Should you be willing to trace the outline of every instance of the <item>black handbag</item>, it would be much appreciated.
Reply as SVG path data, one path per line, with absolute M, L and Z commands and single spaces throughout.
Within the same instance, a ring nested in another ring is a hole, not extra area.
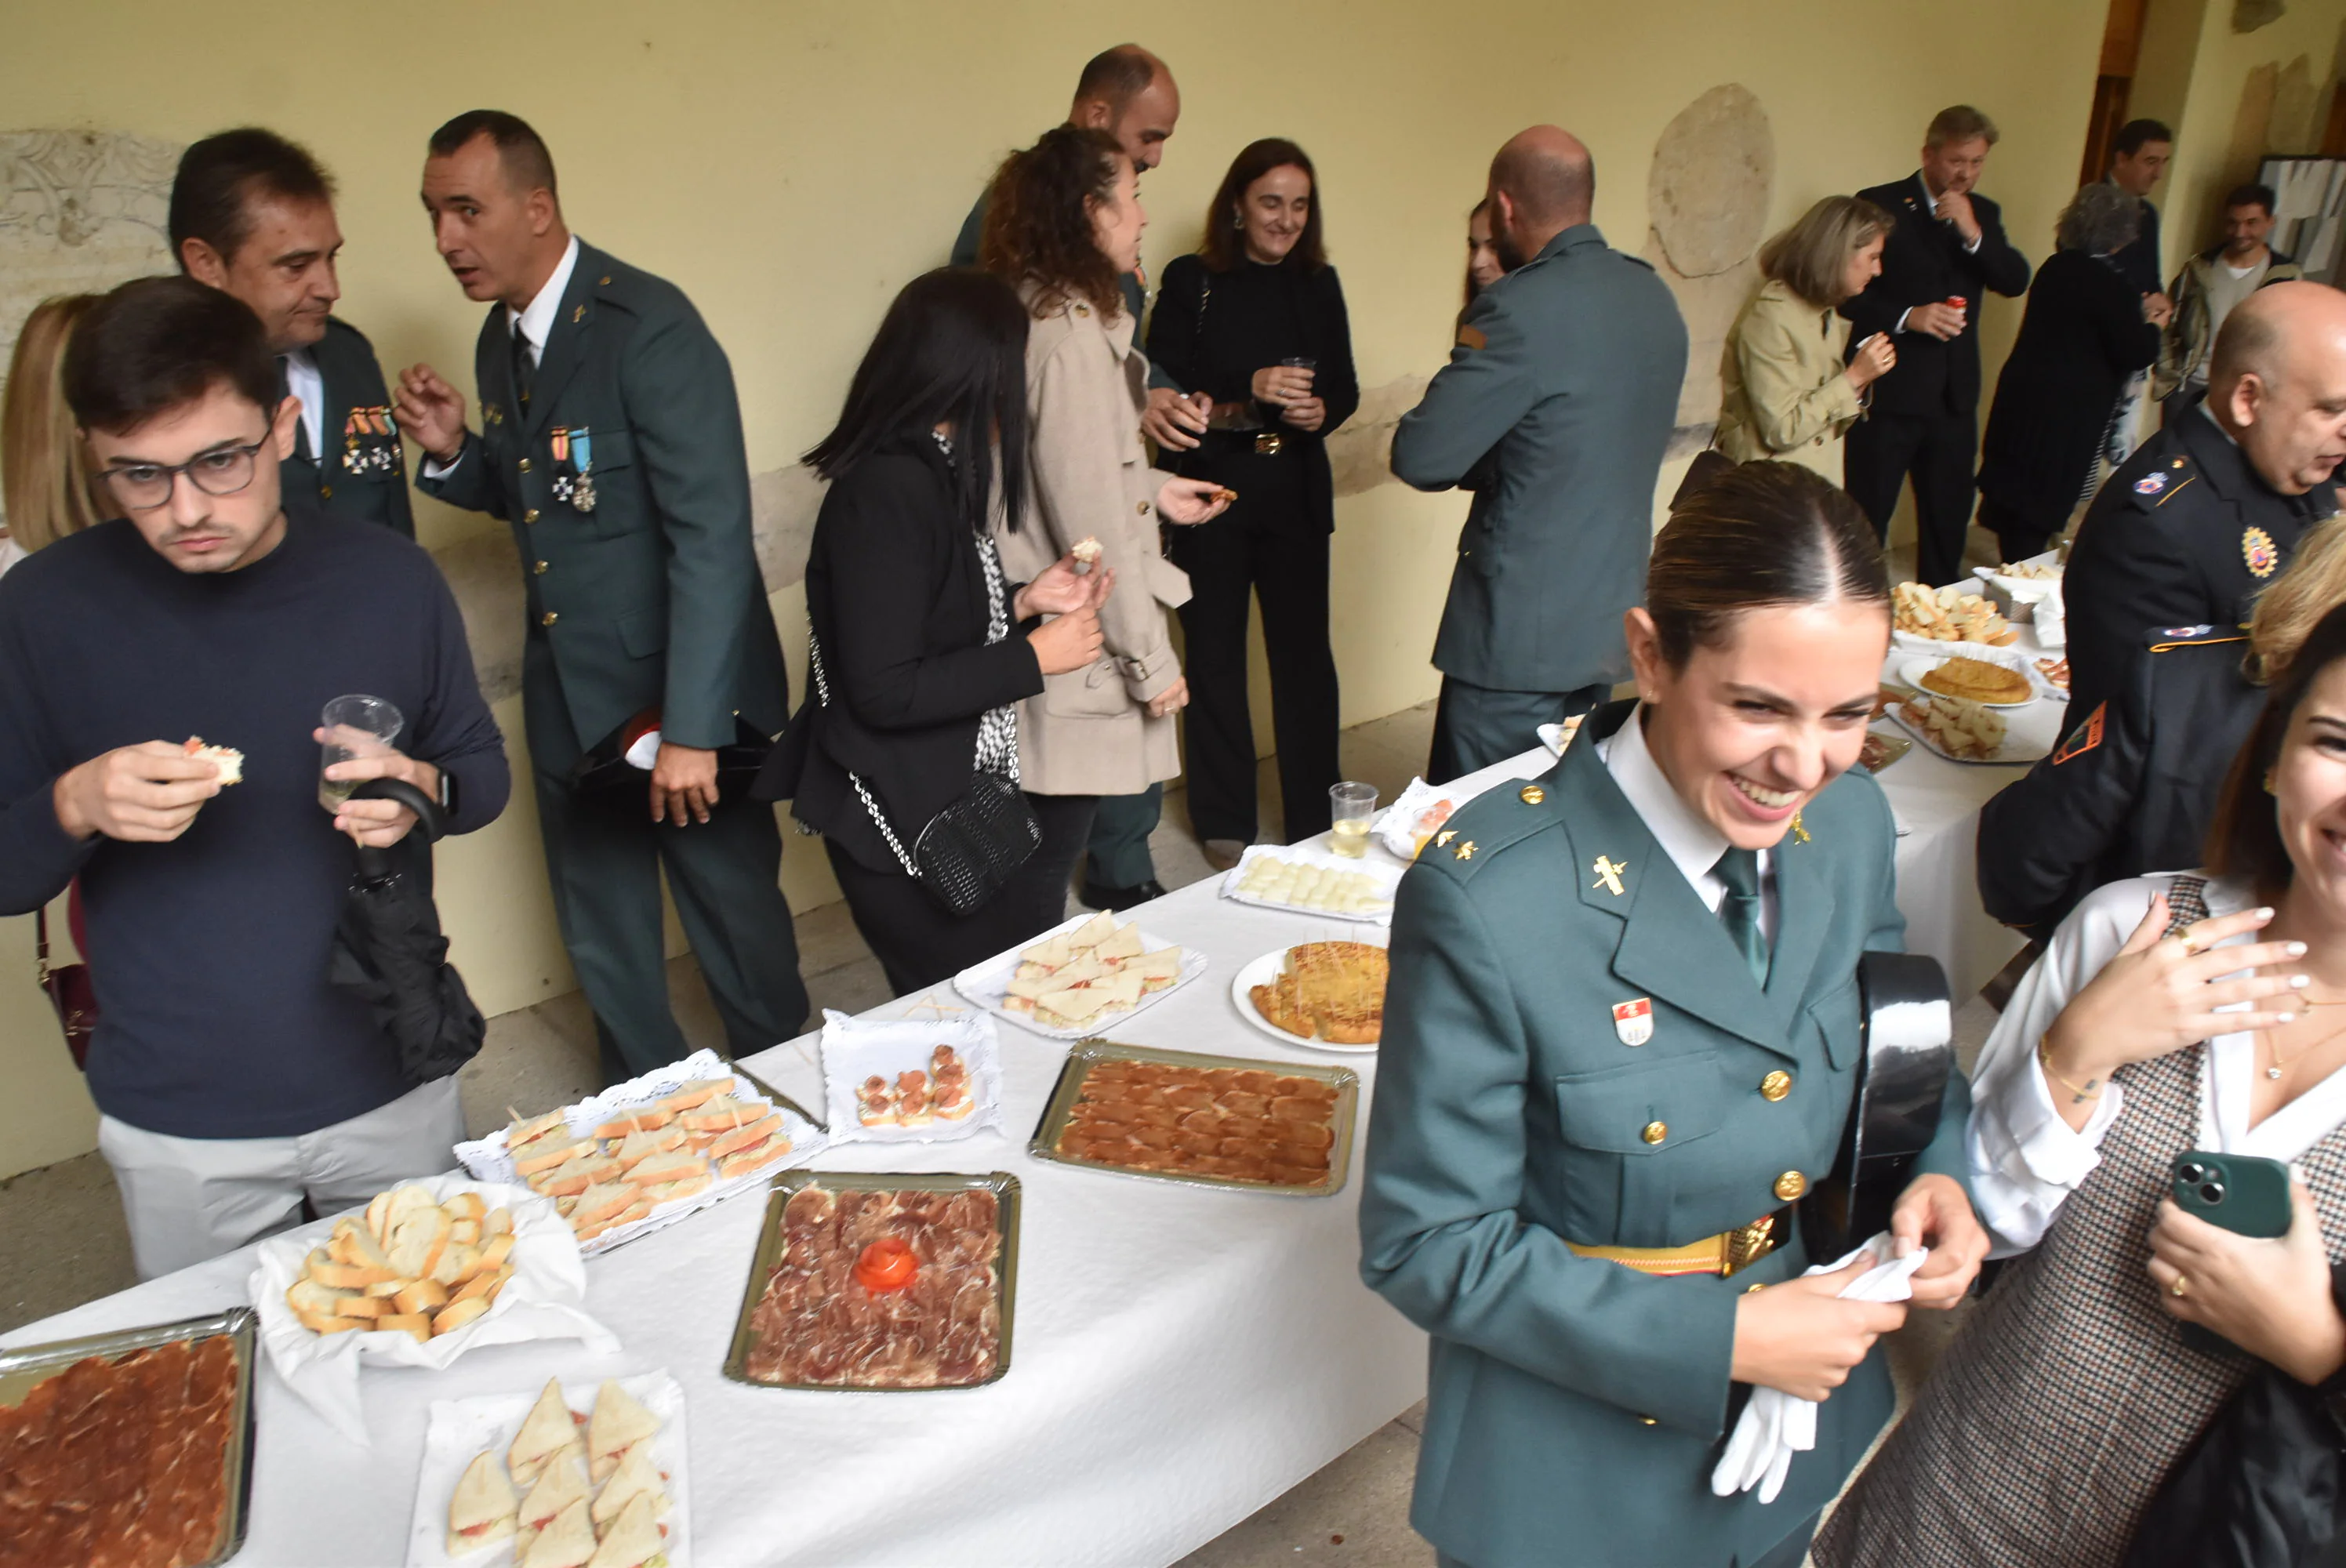
M 454 968 L 446 962 L 448 947 L 429 887 L 398 866 L 395 851 L 359 846 L 355 874 L 345 894 L 328 964 L 328 982 L 355 993 L 398 1050 L 402 1074 L 411 1084 L 424 1084 L 454 1073 L 482 1050 L 486 1024 Z M 405 780 L 380 779 L 366 781 L 352 791 L 352 798 L 391 799 L 413 810 L 419 820 L 411 836 L 419 849 L 442 835 L 446 820 L 437 802 Z
M 988 903 L 1039 845 L 1042 830 L 1015 781 L 974 764 L 971 781 L 964 794 L 938 812 L 921 830 L 908 853 L 877 800 L 856 773 L 848 769 L 846 777 L 903 870 L 952 915 L 964 916 Z M 829 708 L 827 683 L 818 641 L 811 628 L 809 636 L 810 666 L 820 708 Z

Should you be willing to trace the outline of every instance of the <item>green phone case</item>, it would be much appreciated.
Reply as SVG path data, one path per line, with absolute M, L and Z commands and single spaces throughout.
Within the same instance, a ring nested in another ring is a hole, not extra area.
M 2270 1158 L 2192 1150 L 2176 1156 L 2172 1166 L 2172 1192 L 2179 1207 L 2208 1222 L 2246 1237 L 2270 1238 L 2286 1236 L 2291 1221 L 2290 1176 L 2288 1166 Z

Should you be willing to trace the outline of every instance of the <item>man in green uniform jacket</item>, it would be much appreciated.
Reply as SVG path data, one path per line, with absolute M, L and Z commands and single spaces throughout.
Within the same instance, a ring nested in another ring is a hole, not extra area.
M 1851 770 L 1820 792 L 1773 854 L 1778 925 L 1765 988 L 1630 801 L 1598 751 L 1636 711 L 1627 701 L 1596 710 L 1556 767 L 1538 780 L 1491 789 L 1454 816 L 1404 878 L 1392 931 L 1392 968 L 1362 1196 L 1362 1278 L 1431 1336 L 1430 1398 L 1411 1522 L 1454 1563 L 1495 1568 L 1568 1563 L 1591 1568 L 1775 1568 L 1774 1550 L 1831 1500 L 1893 1410 L 1892 1379 L 1878 1349 L 1819 1408 L 1816 1449 L 1795 1458 L 1780 1497 L 1714 1496 L 1708 1479 L 1749 1389 L 1731 1380 L 1739 1300 L 1750 1289 L 1791 1279 L 1817 1261 L 1780 1212 L 1832 1168 L 1852 1103 L 1862 1047 L 1857 962 L 1864 951 L 1902 949 L 1890 807 L 1870 775 Z M 1774 1212 L 1784 1244 L 1735 1273 L 1657 1277 L 1567 1246 L 1667 1249 L 1735 1232 Z M 1968 1084 L 1951 1074 L 1936 1134 L 1913 1172 L 1964 1179 Z
M 1671 433 L 1688 355 L 1688 333 L 1668 288 L 1647 263 L 1610 249 L 1589 219 L 1594 178 L 1587 148 L 1556 127 L 1535 127 L 1513 138 L 1494 160 L 1489 182 L 1494 241 L 1511 271 L 1475 298 L 1449 361 L 1395 432 L 1390 462 L 1396 477 L 1422 491 L 1475 484 L 1432 662 L 1443 673 L 1428 779 L 1441 783 L 1536 745 L 1536 726 L 1586 712 L 1629 673 L 1621 629 L 1623 611 L 1640 601 L 1658 473 Z
M 462 396 L 427 366 L 403 374 L 399 417 L 429 454 L 422 486 L 448 503 L 505 517 L 520 545 L 528 603 L 523 703 L 549 869 L 566 943 L 602 1032 L 607 1073 L 633 1074 L 687 1054 L 666 993 L 659 887 L 661 863 L 736 1054 L 794 1036 L 808 1012 L 789 911 L 779 890 L 780 837 L 771 808 L 749 799 L 746 779 L 719 791 L 718 748 L 770 738 L 788 722 L 787 676 L 755 556 L 743 433 L 729 362 L 682 292 L 574 239 L 561 219 L 550 156 L 527 125 L 499 111 L 471 111 L 434 134 L 423 188 L 442 254 L 471 299 L 495 300 L 475 351 L 484 428 L 468 432 Z M 624 788 L 580 787 L 581 759 L 606 763 L 624 752 L 649 775 L 617 765 Z
M 414 532 L 403 451 L 382 369 L 365 335 L 330 314 L 341 295 L 335 265 L 343 240 L 333 211 L 332 179 L 306 149 L 264 128 L 243 127 L 203 138 L 187 148 L 177 170 L 168 209 L 168 235 L 183 273 L 240 299 L 260 319 L 279 361 L 281 390 L 303 404 L 294 453 L 280 463 L 283 491 L 339 513 L 382 524 L 411 538 Z

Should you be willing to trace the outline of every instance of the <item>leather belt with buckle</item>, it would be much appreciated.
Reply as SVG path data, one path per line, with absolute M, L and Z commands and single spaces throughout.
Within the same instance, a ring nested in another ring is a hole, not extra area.
M 1253 450 L 1258 455 L 1275 456 L 1280 453 L 1283 444 L 1282 436 L 1277 433 L 1261 433 L 1253 437 Z
M 1576 1256 L 1609 1260 L 1650 1276 L 1708 1274 L 1729 1278 L 1775 1250 L 1790 1229 L 1790 1209 L 1777 1210 L 1746 1226 L 1722 1232 L 1680 1247 L 1655 1248 L 1566 1243 Z

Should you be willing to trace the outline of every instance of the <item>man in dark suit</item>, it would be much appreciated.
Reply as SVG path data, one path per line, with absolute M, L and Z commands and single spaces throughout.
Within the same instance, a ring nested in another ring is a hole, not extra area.
M 1669 290 L 1646 262 L 1609 248 L 1590 219 L 1594 162 L 1580 141 L 1556 127 L 1535 127 L 1515 137 L 1493 161 L 1488 189 L 1494 244 L 1508 270 L 1469 306 L 1450 360 L 1396 431 L 1390 459 L 1394 475 L 1419 490 L 1444 490 L 1473 475 L 1476 484 L 1433 657 L 1443 675 L 1427 778 L 1443 782 L 1536 746 L 1538 725 L 1587 712 L 1629 673 L 1622 613 L 1642 600 L 1655 484 L 1673 424 L 1688 350 L 1688 333 Z
M 341 296 L 335 265 L 342 241 L 333 209 L 332 179 L 305 149 L 266 129 L 247 127 L 204 138 L 189 146 L 178 165 L 167 224 L 173 250 L 183 273 L 240 300 L 260 318 L 279 362 L 282 389 L 303 405 L 294 453 L 280 463 L 282 491 L 343 514 L 384 524 L 409 538 L 414 534 L 403 454 L 381 368 L 364 334 L 330 313 Z
M 2005 239 L 1996 204 L 1973 192 L 1998 131 L 1984 114 L 1969 106 L 1954 106 L 1933 117 L 1915 175 L 1858 193 L 1892 214 L 1897 222 L 1883 249 L 1880 276 L 1840 308 L 1852 324 L 1852 344 L 1881 331 L 1894 334 L 1898 365 L 1874 382 L 1872 410 L 1849 433 L 1845 454 L 1846 487 L 1885 536 L 1902 488 L 1912 477 L 1918 518 L 1917 578 L 1929 585 L 1950 582 L 1959 575 L 1974 502 L 1981 370 L 1975 314 L 1984 290 L 2016 298 L 2028 287 L 2030 265 Z
M 483 430 L 467 431 L 463 397 L 427 365 L 403 372 L 399 417 L 429 455 L 421 481 L 427 494 L 508 520 L 520 546 L 528 603 L 523 707 L 550 875 L 563 935 L 601 1031 L 607 1074 L 636 1074 L 687 1054 L 666 994 L 659 890 L 661 866 L 737 1054 L 795 1035 L 808 1013 L 790 913 L 778 887 L 780 844 L 772 808 L 749 799 L 747 777 L 719 789 L 718 748 L 771 737 L 788 721 L 787 676 L 755 556 L 742 427 L 729 361 L 681 291 L 574 239 L 562 220 L 550 155 L 530 127 L 511 115 L 481 109 L 458 117 L 433 135 L 422 187 L 442 256 L 470 299 L 493 304 L 475 350 Z M 581 783 L 579 763 L 620 757 L 621 788 Z

